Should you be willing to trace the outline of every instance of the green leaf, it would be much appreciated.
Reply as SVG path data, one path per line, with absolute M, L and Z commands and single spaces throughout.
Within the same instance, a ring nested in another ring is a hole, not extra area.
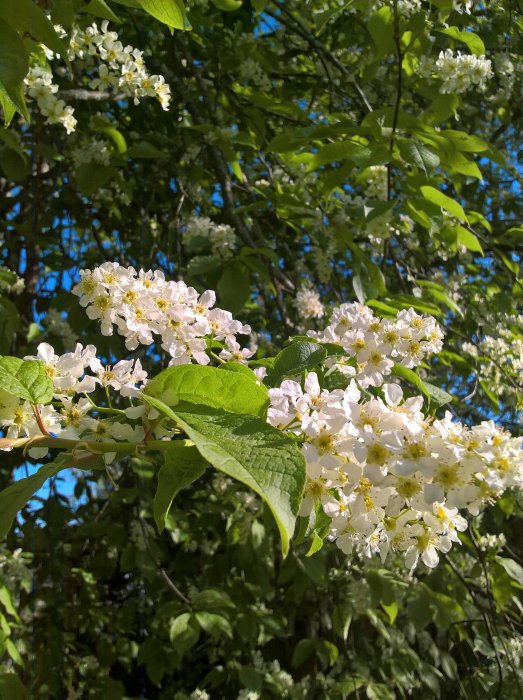
M 496 560 L 503 568 L 510 577 L 517 582 L 523 586 L 523 567 L 515 561 L 513 559 L 497 556 Z
M 18 615 L 13 605 L 11 594 L 8 588 L 3 584 L 0 588 L 0 602 L 3 606 L 7 613 L 13 617 L 17 620 L 19 619 Z
M 337 7 L 325 10 L 314 15 L 314 21 L 316 37 L 320 35 L 326 26 L 332 19 L 336 18 L 346 10 L 351 5 L 356 1 L 354 0 L 350 0 Z
M 5 356 L 0 356 L 0 388 L 17 397 L 28 401 L 34 404 L 46 404 L 51 402 L 53 397 L 53 382 L 46 374 L 44 365 L 41 361 L 30 360 L 25 361 L 15 357 Z
M 485 46 L 481 38 L 476 34 L 472 32 L 459 30 L 458 27 L 453 26 L 445 29 L 438 29 L 437 31 L 465 44 L 470 50 L 474 54 L 478 56 L 485 55 Z
M 22 667 L 24 664 L 23 660 L 19 651 L 11 639 L 6 639 L 5 644 L 6 650 L 14 663 Z
M 244 375 L 246 377 L 252 381 L 259 384 L 260 382 L 257 377 L 253 370 L 246 365 L 238 362 L 228 361 L 223 364 L 219 365 L 218 369 L 222 371 L 229 371 Z
M 103 0 L 90 0 L 89 3 L 81 8 L 81 12 L 85 12 L 109 21 L 116 23 L 121 23 L 120 19 L 113 11 L 107 3 Z
M 404 379 L 414 385 L 429 399 L 429 393 L 422 379 L 411 369 L 405 367 L 399 364 L 395 364 L 391 371 L 393 375 Z
M 161 683 L 167 669 L 167 657 L 164 650 L 164 644 L 156 637 L 147 637 L 140 647 L 137 659 L 139 665 L 145 665 L 146 671 L 149 678 L 157 687 L 161 687 Z
M 194 412 L 176 410 L 177 422 L 196 446 L 202 456 L 217 469 L 253 489 L 267 504 L 273 513 L 280 532 L 283 555 L 288 553 L 289 541 L 293 534 L 305 483 L 305 462 L 300 450 L 293 440 L 256 417 L 228 414 L 210 409 L 198 410 Z
M 323 547 L 324 541 L 315 531 L 313 534 L 313 539 L 308 551 L 307 550 L 306 556 L 309 557 L 313 555 L 317 552 Z
M 422 208 L 418 208 L 419 204 L 416 201 L 417 207 L 412 201 L 406 200 L 406 209 L 409 215 L 419 224 L 425 228 L 429 230 L 432 228 L 432 222 L 430 217 Z
M 184 612 L 173 620 L 170 627 L 170 638 L 173 644 L 179 635 L 183 634 L 187 630 L 192 613 Z
M 476 135 L 457 130 L 446 129 L 439 132 L 439 135 L 450 141 L 455 148 L 459 151 L 464 152 L 478 153 L 490 150 L 491 148 L 487 142 Z
M 105 134 L 109 138 L 112 140 L 119 154 L 127 152 L 127 143 L 122 133 L 110 123 L 99 117 L 94 117 L 91 123 L 94 131 Z
M 396 363 L 392 369 L 392 374 L 408 381 L 416 386 L 429 400 L 435 409 L 453 401 L 453 396 L 433 384 L 423 381 L 414 371 Z
M 8 23 L 11 27 L 20 31 L 29 33 L 37 40 L 62 57 L 68 63 L 67 48 L 56 32 L 52 23 L 33 0 L 2 0 L 0 3 L 0 18 Z
M 424 382 L 424 386 L 433 407 L 438 408 L 449 403 L 453 401 L 453 396 L 447 392 L 436 386 L 428 382 Z
M 96 163 L 83 163 L 78 166 L 75 172 L 77 185 L 80 193 L 86 196 L 90 196 L 96 192 L 101 188 L 114 176 L 115 172 L 114 168 Z
M 311 657 L 315 654 L 317 645 L 315 640 L 311 639 L 301 639 L 294 648 L 291 663 L 294 668 L 298 668 Z
M 507 269 L 517 277 L 518 277 L 519 273 L 519 264 L 517 260 L 513 260 L 506 255 L 498 248 L 493 248 L 494 251 L 499 258 Z
M 28 700 L 28 693 L 25 687 L 17 676 L 11 673 L 0 674 L 0 697 L 11 700 Z
M 227 264 L 218 283 L 217 289 L 221 307 L 229 310 L 234 313 L 240 311 L 250 298 L 251 291 L 250 286 L 250 276 L 247 269 L 244 265 L 233 262 Z
M 15 152 L 2 147 L 0 150 L 0 167 L 6 177 L 13 182 L 21 182 L 27 177 L 30 171 L 30 164 L 26 159 L 21 157 Z
M 11 528 L 16 515 L 42 486 L 49 479 L 70 466 L 79 467 L 74 461 L 70 455 L 63 453 L 55 461 L 40 468 L 34 475 L 18 480 L 0 492 L 0 541 L 4 539 Z M 86 466 L 85 468 L 92 468 L 99 465 L 102 459 L 93 455 L 93 463 L 90 467 Z
M 226 618 L 218 614 L 205 611 L 201 612 L 196 612 L 195 616 L 201 627 L 207 633 L 216 638 L 224 637 L 233 638 L 233 631 L 230 623 Z
M 487 396 L 497 409 L 499 409 L 499 397 L 492 391 L 490 389 L 486 381 L 480 379 L 479 382 L 482 389 L 486 396 Z
M 475 252 L 479 252 L 482 256 L 484 253 L 482 247 L 476 235 L 475 235 L 470 231 L 459 225 L 456 230 L 457 232 L 457 242 L 463 245 L 470 251 Z
M 212 0 L 213 3 L 217 8 L 227 12 L 234 11 L 240 8 L 243 4 L 243 0 Z
M 397 602 L 394 599 L 390 604 L 386 604 L 383 602 L 381 602 L 381 606 L 388 615 L 390 625 L 394 624 L 394 622 L 397 616 L 399 611 Z
M 452 93 L 450 94 L 437 94 L 430 106 L 423 115 L 429 124 L 439 124 L 456 115 L 461 103 L 459 95 Z
M 478 166 L 475 161 L 467 157 L 461 152 L 456 151 L 448 158 L 444 158 L 443 163 L 450 168 L 452 172 L 460 173 L 469 177 L 473 177 L 479 180 L 482 180 L 483 176 Z
M 373 40 L 376 47 L 376 56 L 381 57 L 386 53 L 395 50 L 393 19 L 393 12 L 390 7 L 386 6 L 381 8 L 376 12 L 372 14 L 368 23 L 368 30 Z
M 141 7 L 149 14 L 171 28 L 185 30 L 190 28 L 186 18 L 185 8 L 182 0 L 138 0 Z
M 327 355 L 327 351 L 320 345 L 315 342 L 301 341 L 295 341 L 278 353 L 276 357 L 273 366 L 268 370 L 267 380 L 268 384 L 272 386 L 279 384 L 284 377 L 293 376 L 300 374 L 305 370 L 314 368 L 326 359 Z
M 327 164 L 348 159 L 360 163 L 370 157 L 371 150 L 357 141 L 340 142 L 330 143 L 320 147 L 314 154 L 310 154 L 310 158 L 307 164 L 307 172 L 311 172 Z
M 464 315 L 460 307 L 445 291 L 443 286 L 435 282 L 424 280 L 416 280 L 416 285 L 422 288 L 424 292 L 454 311 L 464 319 Z
M 271 1 L 269 0 L 251 0 L 251 4 L 252 4 L 255 10 L 256 15 L 261 13 L 269 3 Z
M 53 0 L 51 12 L 51 19 L 53 24 L 59 24 L 69 31 L 75 20 L 75 13 L 73 4 L 73 0 Z
M 155 397 L 142 393 L 141 397 L 146 403 L 154 408 L 161 414 L 162 414 L 171 420 L 176 422 L 176 417 L 171 407 L 159 399 Z
M 159 149 L 152 144 L 146 141 L 141 141 L 143 142 L 130 147 L 127 153 L 130 158 L 151 159 L 164 159 L 169 157 L 168 153 Z
M 29 65 L 28 53 L 24 43 L 16 31 L 5 22 L 0 20 L 0 89 L 27 121 L 29 118 L 23 94 L 23 81 L 28 71 Z M 2 102 L 5 113 L 5 97 Z M 8 111 L 10 111 L 8 102 Z
M 139 9 L 140 7 L 138 0 L 113 0 L 113 2 L 115 2 L 120 5 L 127 7 Z
M 422 170 L 426 175 L 440 164 L 440 159 L 433 151 L 423 144 L 417 141 L 411 139 L 409 140 L 402 140 L 399 145 L 401 154 L 404 160 L 408 163 L 414 165 Z
M 200 626 L 195 616 L 191 613 L 185 612 L 174 619 L 171 624 L 169 634 L 170 640 L 177 652 L 181 657 L 198 642 L 200 634 Z
M 373 262 L 367 257 L 361 256 L 357 250 L 357 254 L 354 259 L 352 283 L 358 301 L 363 304 L 370 298 L 378 298 L 386 293 L 385 278 L 378 265 Z
M 195 610 L 200 611 L 205 611 L 214 612 L 230 610 L 236 607 L 230 597 L 223 591 L 215 589 L 205 589 L 195 594 L 192 598 L 192 603 Z
M 180 402 L 207 406 L 237 413 L 264 416 L 269 403 L 267 388 L 260 383 L 256 383 L 242 373 L 224 371 L 214 367 L 198 365 L 181 365 L 166 369 L 148 382 L 144 390 L 146 395 L 159 399 L 168 406 L 174 407 Z
M 8 127 L 12 119 L 16 112 L 16 107 L 12 101 L 7 94 L 7 93 L 0 81 L 0 105 L 2 108 L 4 115 L 4 126 Z
M 216 256 L 206 255 L 204 256 L 194 256 L 189 262 L 187 268 L 187 273 L 189 276 L 200 275 L 205 275 L 209 272 L 218 268 L 223 264 Z
M 173 441 L 168 450 L 164 450 L 164 463 L 158 474 L 158 483 L 153 506 L 154 517 L 159 533 L 163 532 L 166 518 L 173 500 L 179 492 L 202 476 L 206 469 L 207 464 L 195 447 Z
M 0 297 L 0 353 L 9 352 L 16 333 L 20 326 L 20 317 L 15 305 L 7 298 Z
M 468 223 L 468 221 L 464 211 L 460 204 L 437 189 L 431 186 L 422 186 L 420 189 L 424 198 L 448 212 L 448 214 Z

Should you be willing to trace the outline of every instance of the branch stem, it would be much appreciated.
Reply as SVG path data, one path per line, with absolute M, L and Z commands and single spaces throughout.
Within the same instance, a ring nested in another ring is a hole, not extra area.
M 153 451 L 158 451 L 169 449 L 172 445 L 174 441 L 158 440 L 148 441 L 147 446 L 143 443 L 131 442 L 109 442 L 87 441 L 57 438 L 50 435 L 45 435 L 29 438 L 0 438 L 0 449 L 11 448 L 23 448 L 46 447 L 52 449 L 60 449 L 70 451 L 84 450 L 96 454 L 109 452 L 126 453 L 131 453 L 136 451 L 145 449 Z M 176 441 L 177 444 L 181 442 L 189 444 L 188 440 Z

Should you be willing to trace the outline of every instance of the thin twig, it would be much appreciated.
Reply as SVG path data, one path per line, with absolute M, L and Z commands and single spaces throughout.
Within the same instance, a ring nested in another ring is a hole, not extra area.
M 34 404 L 33 403 L 32 407 L 35 418 L 39 428 L 44 436 L 52 437 L 44 423 L 38 405 Z
M 146 528 L 146 524 L 143 518 L 139 515 L 139 520 L 143 535 L 147 548 L 147 552 L 152 562 L 157 569 L 159 574 L 168 586 L 185 605 L 191 607 L 191 602 L 180 590 L 168 575 L 164 568 L 160 565 L 158 563 L 150 548 L 149 539 Z
M 503 682 L 503 670 L 500 657 L 495 644 L 495 641 L 488 616 L 482 608 L 477 602 L 475 592 L 465 578 L 454 565 L 450 558 L 446 555 L 444 555 L 445 560 L 449 566 L 451 570 L 465 587 L 472 599 L 483 619 L 489 641 L 495 655 L 495 659 L 498 672 L 498 686 L 495 698 L 497 700 L 501 700 L 502 696 Z

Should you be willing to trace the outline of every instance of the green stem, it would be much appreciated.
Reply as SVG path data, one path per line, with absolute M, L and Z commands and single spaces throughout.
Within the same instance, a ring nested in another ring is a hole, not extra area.
M 93 406 L 92 410 L 96 411 L 100 413 L 108 413 L 116 415 L 120 415 L 124 416 L 126 415 L 124 410 L 112 408 L 113 407 L 105 407 Z
M 0 439 L 0 448 L 10 447 L 13 448 L 22 448 L 45 447 L 52 449 L 59 449 L 71 451 L 78 450 L 82 450 L 94 453 L 117 452 L 126 452 L 131 453 L 141 449 L 152 451 L 164 450 L 171 448 L 173 444 L 178 444 L 182 443 L 185 445 L 191 444 L 189 440 L 178 440 L 174 441 L 156 440 L 151 440 L 146 445 L 142 443 L 132 442 L 105 442 L 89 441 L 55 438 L 51 436 L 40 436 L 31 438 L 4 438 Z
M 212 350 L 208 349 L 208 352 L 212 358 L 216 360 L 219 364 L 223 364 L 226 362 L 215 353 Z
M 84 396 L 89 400 L 93 408 L 89 410 L 95 410 L 100 413 L 108 413 L 126 416 L 125 411 L 111 407 L 101 407 L 97 405 L 87 393 L 84 393 Z

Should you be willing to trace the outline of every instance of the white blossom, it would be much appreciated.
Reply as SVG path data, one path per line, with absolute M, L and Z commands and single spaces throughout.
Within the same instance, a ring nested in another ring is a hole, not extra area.
M 306 288 L 301 288 L 297 293 L 294 302 L 298 315 L 303 319 L 320 318 L 324 316 L 325 312 L 324 306 L 317 291 Z
M 483 55 L 478 56 L 469 54 L 461 54 L 458 50 L 455 55 L 451 48 L 440 52 L 438 59 L 434 63 L 426 59 L 422 64 L 422 71 L 436 78 L 441 81 L 440 93 L 464 93 L 475 85 L 481 90 L 486 89 L 487 82 L 493 75 L 491 62 Z
M 207 217 L 203 216 L 191 216 L 185 226 L 183 234 L 183 240 L 186 245 L 197 247 L 201 241 L 210 243 L 212 252 L 222 258 L 226 259 L 232 256 L 237 246 L 238 242 L 237 237 L 232 227 L 226 224 L 217 224 Z
M 107 91 L 131 98 L 136 105 L 144 97 L 156 97 L 164 110 L 168 110 L 171 98 L 170 88 L 162 75 L 151 75 L 147 72 L 141 51 L 131 46 L 124 46 L 118 39 L 118 33 L 108 30 L 108 20 L 103 20 L 100 30 L 95 22 L 84 30 L 76 26 L 72 28 L 68 45 L 68 56 L 70 61 L 81 61 L 86 72 L 96 66 L 97 76 L 89 80 L 89 87 L 94 90 Z M 35 65 L 30 67 L 24 82 L 29 96 L 35 100 L 39 110 L 46 119 L 47 124 L 62 124 L 68 134 L 76 130 L 77 121 L 74 115 L 74 109 L 57 96 L 58 86 L 54 83 L 50 66 Z M 57 56 L 44 46 L 46 59 L 51 61 Z M 59 26 L 61 37 L 66 41 L 66 32 Z
M 346 353 L 346 358 L 335 358 L 329 361 L 329 366 L 334 366 L 345 374 L 357 377 L 362 387 L 379 386 L 385 376 L 389 375 L 395 362 L 409 368 L 419 365 L 426 355 L 441 351 L 443 334 L 434 318 L 421 316 L 412 309 L 400 311 L 394 321 L 374 316 L 370 308 L 358 303 L 342 304 L 334 310 L 328 326 L 321 332 L 308 331 L 308 335 L 321 342 L 335 343 L 340 345 Z
M 171 357 L 171 364 L 186 364 L 194 360 L 200 364 L 207 364 L 211 361 L 207 351 L 207 337 L 226 342 L 228 353 L 241 355 L 242 362 L 254 353 L 242 351 L 234 345 L 238 334 L 248 335 L 251 328 L 235 320 L 230 312 L 214 307 L 215 293 L 209 290 L 201 295 L 182 281 L 166 281 L 162 272 L 142 271 L 137 272 L 131 267 L 125 268 L 116 263 L 107 262 L 91 271 L 83 269 L 80 281 L 72 290 L 80 299 L 80 304 L 85 307 L 89 318 L 100 320 L 102 335 L 112 335 L 114 327 L 126 340 L 126 347 L 132 351 L 140 345 L 152 345 L 156 336 L 160 337 L 162 347 Z
M 50 69 L 37 65 L 30 68 L 24 81 L 27 88 L 27 94 L 36 101 L 39 110 L 46 119 L 46 123 L 51 124 L 62 124 L 68 134 L 74 132 L 77 121 L 73 115 L 75 110 L 71 107 L 66 105 L 64 100 L 58 98 L 56 94 L 58 91 L 58 86 L 53 83 L 52 76 Z
M 346 304 L 334 310 L 328 327 L 321 333 L 308 333 L 320 342 L 337 343 L 344 349 L 350 362 L 340 365 L 338 357 L 331 365 L 352 376 L 345 390 L 328 391 L 321 388 L 319 377 L 313 372 L 308 374 L 303 385 L 288 378 L 278 387 L 269 390 L 270 402 L 267 419 L 274 427 L 291 432 L 300 439 L 307 468 L 307 483 L 300 515 L 307 516 L 318 506 L 331 520 L 329 536 L 347 556 L 357 551 L 367 556 L 379 556 L 383 559 L 391 552 L 403 556 L 407 567 L 414 568 L 420 560 L 427 566 L 436 567 L 441 553 L 448 552 L 468 525 L 463 512 L 474 515 L 510 487 L 522 488 L 523 466 L 522 438 L 514 438 L 488 420 L 470 428 L 454 420 L 448 411 L 443 418 L 432 420 L 424 417 L 422 396 L 405 398 L 400 385 L 382 383 L 394 362 L 410 367 L 420 363 L 427 354 L 442 349 L 442 333 L 433 318 L 421 316 L 411 309 L 398 312 L 396 319 L 380 319 L 367 307 L 360 304 Z M 360 387 L 381 386 L 380 396 L 365 397 Z

